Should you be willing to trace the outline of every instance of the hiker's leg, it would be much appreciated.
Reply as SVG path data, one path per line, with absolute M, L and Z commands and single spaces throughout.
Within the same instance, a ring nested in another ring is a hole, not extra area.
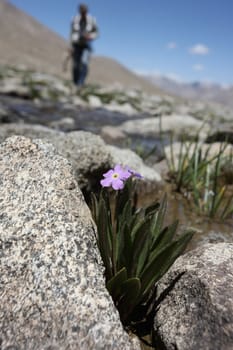
M 73 64 L 72 73 L 73 83 L 76 85 L 80 84 L 79 83 L 81 71 L 81 61 L 82 51 L 79 46 L 75 45 L 74 44 L 73 51 Z
M 82 53 L 81 60 L 81 67 L 79 81 L 78 85 L 82 86 L 85 82 L 88 72 L 89 61 L 90 59 L 90 54 L 91 52 L 89 48 L 85 48 Z
M 77 67 L 75 61 L 73 61 L 72 74 L 72 79 L 74 84 L 77 84 L 78 76 Z

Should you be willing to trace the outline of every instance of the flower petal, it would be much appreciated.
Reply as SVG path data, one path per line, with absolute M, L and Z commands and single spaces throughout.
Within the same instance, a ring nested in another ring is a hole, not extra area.
M 107 177 L 107 178 L 101 180 L 100 182 L 102 186 L 103 187 L 110 187 L 112 184 L 112 178 Z
M 115 165 L 114 170 L 116 173 L 117 171 L 117 173 L 122 171 L 123 169 L 121 165 L 117 164 L 118 165 Z
M 102 175 L 105 177 L 111 177 L 114 172 L 114 171 L 115 170 L 111 169 Z
M 132 174 L 128 171 L 124 171 L 123 173 L 122 171 L 121 178 L 125 179 L 129 179 L 127 178 L 131 177 Z
M 121 166 L 122 165 L 116 165 L 114 169 L 119 175 L 120 178 L 123 179 L 128 179 L 131 175 L 129 171 Z
M 118 179 L 112 182 L 112 188 L 115 190 L 123 189 L 124 185 L 124 182 L 120 179 L 118 177 Z

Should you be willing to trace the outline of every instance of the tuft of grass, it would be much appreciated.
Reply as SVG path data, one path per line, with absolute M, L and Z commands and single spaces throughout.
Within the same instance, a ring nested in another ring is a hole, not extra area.
M 217 153 L 211 156 L 211 144 L 204 150 L 202 149 L 202 145 L 197 137 L 195 141 L 189 142 L 185 141 L 181 141 L 178 153 L 178 158 L 175 159 L 172 135 L 171 137 L 170 144 L 170 157 L 166 156 L 167 163 L 169 168 L 169 173 L 170 181 L 174 183 L 176 191 L 186 195 L 188 193 L 199 214 L 204 214 L 210 217 L 218 217 L 223 220 L 232 215 L 233 213 L 233 199 L 232 195 L 227 199 L 228 189 L 227 185 L 221 185 L 221 170 L 222 164 L 232 163 L 232 154 L 228 155 L 225 155 L 225 151 L 228 145 L 227 143 L 222 143 Z

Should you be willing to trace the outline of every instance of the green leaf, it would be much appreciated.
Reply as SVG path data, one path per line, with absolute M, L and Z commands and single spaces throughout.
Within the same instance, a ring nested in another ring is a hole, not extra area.
M 163 247 L 172 242 L 172 240 L 176 232 L 178 225 L 179 221 L 177 220 L 169 226 L 165 227 L 160 233 L 157 238 L 154 242 L 151 248 L 151 254 L 153 254 L 154 250 L 157 250 L 157 252 L 163 248 Z
M 179 156 L 178 168 L 177 181 L 177 190 L 179 191 L 181 186 L 182 186 L 183 181 L 183 177 L 185 173 L 186 169 L 186 164 L 184 163 L 187 163 L 189 156 L 189 150 L 191 146 L 191 143 L 187 146 L 185 142 L 181 142 L 181 146 Z M 183 147 L 184 145 L 186 149 L 184 155 L 183 152 Z
M 173 133 L 170 133 L 170 150 L 171 160 L 169 165 L 168 158 L 169 157 L 166 157 L 168 164 L 170 170 L 174 172 L 176 171 L 175 163 L 174 158 L 173 140 Z M 166 155 L 166 152 L 165 153 Z
M 111 278 L 112 276 L 112 263 L 111 259 L 112 253 L 112 227 L 109 216 L 110 214 L 108 208 L 106 207 L 106 203 L 103 197 L 101 195 L 100 197 L 98 209 L 97 225 L 98 237 L 97 241 L 98 245 L 104 264 L 106 271 L 106 276 L 107 280 Z
M 166 272 L 174 262 L 176 259 L 185 249 L 192 237 L 194 232 L 190 231 L 185 233 L 178 239 L 167 246 L 161 251 L 159 253 L 155 252 L 154 256 L 152 256 L 150 261 L 143 272 L 141 276 L 142 292 L 144 296 L 147 294 L 153 284 L 155 284 Z
M 96 196 L 95 197 L 94 193 L 91 193 L 91 210 L 92 216 L 94 221 L 97 222 L 98 212 L 98 202 Z
M 226 191 L 226 187 L 224 185 L 219 192 L 217 194 L 215 200 L 214 206 L 212 206 L 211 213 L 209 213 L 213 216 L 215 215 L 220 205 L 221 204 L 224 197 L 224 195 Z
M 220 162 L 222 153 L 225 149 L 226 148 L 221 145 L 220 148 L 215 166 L 214 172 L 214 176 L 213 191 L 215 195 L 214 196 L 212 200 L 211 208 L 210 211 L 209 215 L 213 217 L 216 211 L 215 209 L 216 207 L 216 202 L 218 198 L 217 199 L 218 187 L 218 179 L 220 168 Z M 221 199 L 221 191 L 220 193 L 220 201 Z M 225 193 L 225 190 L 224 191 Z
M 114 301 L 115 302 L 119 296 L 121 292 L 121 287 L 124 281 L 125 282 L 127 278 L 127 272 L 125 267 L 124 267 L 119 271 L 107 282 L 106 286 L 108 290 Z
M 117 305 L 117 307 L 121 316 L 121 319 L 123 323 L 125 322 L 134 308 L 137 304 L 141 294 L 141 284 L 140 279 L 136 278 L 130 278 L 123 283 L 121 287 L 121 297 Z
M 134 272 L 135 270 L 135 275 L 140 278 L 141 271 L 142 271 L 144 267 L 147 262 L 148 259 L 151 246 L 151 236 L 149 232 L 148 231 L 146 239 L 141 249 L 141 251 L 139 255 L 138 256 L 137 262 L 135 263 Z
M 130 179 L 128 179 L 124 187 L 121 191 L 117 191 L 116 194 L 115 209 L 115 213 L 114 218 L 116 223 L 119 216 L 123 211 L 126 203 L 131 199 L 133 193 L 132 188 L 133 187 L 132 180 Z
M 145 216 L 154 214 L 159 210 L 160 206 L 159 202 L 157 202 L 153 203 L 154 204 L 148 206 L 145 210 L 145 215 L 147 215 Z
M 124 226 L 125 222 L 131 222 L 132 218 L 132 205 L 131 200 L 128 200 L 125 204 L 122 210 L 122 212 L 118 214 L 117 221 L 117 225 L 116 230 L 117 232 L 122 231 L 122 226 Z
M 121 238 L 119 242 L 118 259 L 118 269 L 123 268 L 121 267 L 125 266 L 128 272 L 130 269 L 131 264 L 132 246 L 132 242 L 131 233 L 129 228 L 127 222 L 126 222 L 123 227 L 121 233 L 117 233 L 119 234 Z
M 129 276 L 133 276 L 137 275 L 136 271 L 141 269 L 145 262 L 147 258 L 149 251 L 149 243 L 151 243 L 151 239 L 150 230 L 151 219 L 145 220 L 147 219 L 145 219 L 138 223 L 135 231 L 132 235 L 133 239 L 132 253 L 131 264 L 129 271 Z
M 233 197 L 231 196 L 227 201 L 222 212 L 221 217 L 223 220 L 227 218 L 227 216 L 231 214 L 233 211 L 233 204 L 232 206 Z
M 154 216 L 151 227 L 152 237 L 152 246 L 154 242 L 155 242 L 159 235 L 162 229 L 163 224 L 167 207 L 167 197 L 166 193 L 165 193 L 161 202 L 159 210 Z

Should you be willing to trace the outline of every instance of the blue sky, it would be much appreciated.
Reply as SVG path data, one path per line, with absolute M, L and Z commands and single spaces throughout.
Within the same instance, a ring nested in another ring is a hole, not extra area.
M 100 32 L 100 36 L 94 43 L 95 54 L 114 58 L 132 70 L 150 74 L 161 74 L 185 81 L 208 81 L 226 84 L 233 84 L 233 42 L 232 38 L 233 30 L 233 0 L 144 0 L 144 2 L 136 0 L 88 0 L 87 3 L 91 13 L 96 17 Z M 67 39 L 68 39 L 70 22 L 71 18 L 75 13 L 79 2 L 72 0 L 11 0 L 12 3 Z

